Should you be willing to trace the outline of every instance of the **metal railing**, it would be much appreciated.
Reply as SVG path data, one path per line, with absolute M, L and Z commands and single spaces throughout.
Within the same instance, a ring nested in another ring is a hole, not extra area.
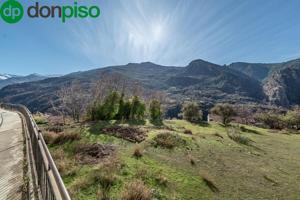
M 54 162 L 45 142 L 41 132 L 33 118 L 31 113 L 26 107 L 22 105 L 6 104 L 1 104 L 1 107 L 11 110 L 15 110 L 21 113 L 24 117 L 26 122 L 27 130 L 29 134 L 32 152 L 33 164 L 34 169 L 33 170 L 35 174 L 34 177 L 37 188 L 39 194 L 38 196 L 43 200 L 71 200 L 71 199 Z

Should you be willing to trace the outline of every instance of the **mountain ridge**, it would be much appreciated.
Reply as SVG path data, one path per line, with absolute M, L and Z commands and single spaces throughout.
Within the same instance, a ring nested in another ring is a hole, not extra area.
M 54 96 L 61 87 L 69 84 L 73 81 L 78 81 L 88 90 L 92 87 L 92 83 L 100 79 L 102 75 L 106 73 L 111 74 L 117 73 L 127 78 L 132 81 L 138 82 L 146 89 L 162 91 L 166 92 L 170 98 L 180 102 L 188 100 L 197 101 L 206 104 L 211 104 L 221 102 L 233 102 L 242 103 L 253 102 L 261 104 L 270 103 L 282 106 L 288 106 L 298 102 L 298 95 L 290 99 L 291 94 L 285 94 L 285 92 L 291 92 L 288 89 L 271 92 L 270 87 L 276 88 L 283 82 L 289 87 L 293 87 L 293 84 L 298 83 L 296 79 L 293 83 L 287 84 L 286 80 L 278 81 L 271 81 L 275 72 L 280 73 L 289 73 L 286 71 L 279 71 L 285 69 L 294 69 L 294 75 L 298 76 L 299 59 L 282 63 L 268 64 L 259 64 L 271 69 L 267 73 L 260 74 L 260 78 L 253 78 L 254 74 L 261 73 L 254 70 L 258 67 L 254 67 L 253 73 L 248 75 L 247 72 L 240 71 L 244 66 L 236 67 L 232 67 L 235 63 L 228 66 L 223 66 L 199 59 L 198 59 L 191 62 L 185 67 L 159 65 L 151 62 L 133 63 L 129 63 L 125 65 L 112 66 L 80 72 L 76 72 L 59 77 L 49 78 L 37 81 L 11 85 L 5 87 L 0 90 L 0 99 L 7 102 L 26 104 L 32 111 L 46 111 L 50 108 L 49 99 L 55 100 Z M 271 98 L 284 98 L 284 94 L 287 96 L 287 100 L 283 100 L 277 101 Z M 257 64 L 246 63 L 251 67 Z M 271 66 L 276 65 L 276 68 Z M 285 75 L 280 78 L 285 78 Z

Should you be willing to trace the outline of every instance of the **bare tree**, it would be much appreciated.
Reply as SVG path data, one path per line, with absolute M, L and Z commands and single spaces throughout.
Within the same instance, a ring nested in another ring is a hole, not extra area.
M 82 115 L 85 111 L 87 106 L 88 98 L 84 91 L 79 82 L 73 82 L 68 86 L 62 87 L 58 92 L 57 94 L 59 102 L 60 108 L 57 110 L 64 115 L 68 114 L 69 115 L 74 119 L 72 120 L 79 122 Z
M 120 74 L 116 73 L 112 73 L 106 72 L 108 73 L 103 73 L 97 81 L 93 83 L 92 90 L 91 89 L 92 99 L 92 103 L 99 102 L 103 102 L 103 101 L 108 94 L 113 91 L 117 91 L 121 93 L 127 93 L 127 92 L 129 89 L 129 80 Z

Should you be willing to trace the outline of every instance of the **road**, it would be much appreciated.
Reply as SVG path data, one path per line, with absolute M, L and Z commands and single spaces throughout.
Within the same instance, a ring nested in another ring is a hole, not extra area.
M 2 114 L 2 118 L 0 115 L 0 125 L 3 118 L 3 122 L 0 128 L 0 200 L 17 200 L 21 199 L 22 195 L 23 175 L 23 161 L 24 157 L 23 152 L 23 145 L 22 124 L 20 116 L 16 113 L 0 109 L 0 113 Z

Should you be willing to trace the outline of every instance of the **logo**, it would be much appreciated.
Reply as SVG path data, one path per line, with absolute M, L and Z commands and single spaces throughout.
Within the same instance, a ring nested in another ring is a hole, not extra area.
M 31 5 L 26 9 L 28 18 L 34 19 L 43 18 L 41 19 L 52 18 L 59 18 L 63 24 L 68 20 L 74 18 L 96 18 L 100 16 L 101 12 L 99 7 L 95 5 L 92 6 L 78 5 L 79 4 L 76 0 L 73 5 L 42 5 L 38 2 L 35 2 L 35 4 Z M 16 0 L 8 0 L 3 3 L 0 9 L 0 14 L 3 20 L 9 24 L 13 24 L 19 22 L 23 17 L 24 13 L 24 9 L 22 5 Z
M 22 18 L 24 14 L 24 10 L 23 7 L 18 1 L 14 0 L 9 0 L 5 2 L 4 2 L 1 7 L 0 12 L 2 19 L 6 22 L 10 24 L 13 24 L 19 22 Z

